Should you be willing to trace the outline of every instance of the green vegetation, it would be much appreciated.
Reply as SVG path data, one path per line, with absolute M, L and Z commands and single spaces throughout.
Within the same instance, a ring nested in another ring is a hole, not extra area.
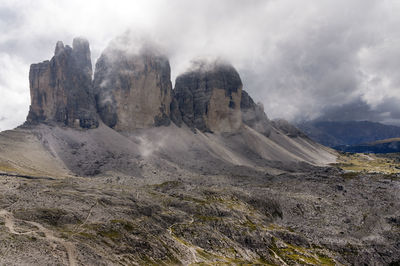
M 115 227 L 110 226 L 110 224 L 101 224 L 97 223 L 99 224 L 88 224 L 84 225 L 84 227 L 94 232 L 95 235 L 99 236 L 113 240 L 116 240 L 122 238 L 124 234 L 122 230 L 118 230 L 118 228 L 113 228 Z M 83 232 L 79 234 L 88 238 L 92 238 L 93 234 L 89 232 Z
M 254 231 L 258 229 L 260 227 L 258 226 L 254 223 L 248 219 L 247 219 L 245 223 L 242 223 L 242 226 L 246 226 L 245 227 L 249 228 L 250 231 Z
M 359 176 L 359 172 L 346 172 L 341 175 L 344 179 L 349 180 L 356 178 Z
M 158 189 L 169 189 L 176 188 L 182 185 L 182 182 L 174 180 L 172 181 L 167 181 L 160 184 L 156 184 L 152 186 L 155 188 Z
M 0 171 L 5 172 L 9 172 L 7 173 L 13 172 L 17 172 L 18 170 L 16 168 L 9 164 L 5 162 L 0 162 Z
M 125 220 L 111 220 L 110 222 L 113 224 L 121 225 L 126 231 L 131 232 L 135 230 L 137 228 L 133 225 L 134 224 L 130 222 Z
M 60 222 L 62 217 L 68 214 L 65 210 L 64 210 L 56 208 L 34 208 L 36 209 L 31 209 L 27 210 L 25 209 L 19 210 L 15 212 L 15 216 L 20 219 L 25 220 L 31 220 L 39 222 L 43 222 L 49 225 L 54 226 L 61 226 Z M 75 218 L 77 224 L 79 222 L 78 218 Z
M 392 174 L 400 173 L 400 170 L 398 161 L 399 157 L 392 154 L 382 154 L 378 155 L 374 154 L 352 153 L 341 153 L 338 159 L 338 163 L 334 165 L 346 171 L 353 172 L 375 173 Z
M 85 238 L 92 239 L 96 237 L 95 235 L 85 232 L 81 232 L 78 234 Z
M 271 255 L 276 255 L 280 257 L 284 262 L 290 265 L 295 264 L 318 265 L 325 265 L 330 266 L 335 265 L 335 261 L 331 258 L 324 254 L 312 248 L 307 248 L 301 247 L 286 243 L 283 248 L 278 248 L 276 244 L 277 239 L 273 238 L 272 246 L 270 247 L 271 251 Z
M 195 220 L 199 220 L 203 222 L 212 221 L 217 221 L 222 219 L 220 217 L 210 216 L 200 215 L 196 215 L 194 216 Z
M 318 258 L 322 265 L 330 265 L 328 266 L 333 265 L 331 266 L 335 265 L 335 263 L 332 259 L 325 255 L 320 253 L 317 253 Z

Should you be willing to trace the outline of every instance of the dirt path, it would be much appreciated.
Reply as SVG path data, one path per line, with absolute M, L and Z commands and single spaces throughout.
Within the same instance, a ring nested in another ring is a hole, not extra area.
M 276 254 L 276 252 L 269 248 L 268 248 L 272 253 L 276 259 L 280 261 L 281 265 L 283 265 L 287 266 L 287 263 L 284 261 L 283 260 L 281 257 Z
M 187 265 L 194 263 L 198 263 L 199 261 L 197 257 L 197 253 L 196 249 L 192 246 L 191 246 L 186 243 L 185 243 L 174 234 L 173 233 L 173 227 L 179 225 L 185 225 L 189 226 L 194 222 L 194 218 L 192 217 L 191 216 L 191 220 L 187 222 L 181 223 L 175 223 L 168 227 L 168 231 L 170 235 L 176 242 L 177 243 L 181 245 L 185 248 L 187 248 L 191 255 L 192 259 L 192 260 L 184 263 L 186 264 L 187 262 Z
M 65 249 L 67 253 L 68 259 L 68 266 L 77 266 L 76 257 L 76 249 L 74 244 L 63 239 L 59 238 L 54 235 L 53 231 L 49 230 L 39 223 L 31 221 L 27 221 L 23 220 L 15 219 L 12 213 L 7 211 L 3 209 L 4 210 L 0 210 L 0 217 L 3 217 L 6 228 L 13 234 L 19 235 L 34 234 L 36 238 L 41 238 L 47 240 L 52 247 L 52 248 L 56 248 L 56 243 L 61 244 Z M 38 228 L 38 231 L 32 231 L 20 232 L 16 231 L 15 221 L 19 221 L 27 223 L 34 226 L 34 227 Z M 39 232 L 43 233 L 46 237 L 42 237 L 38 234 Z
M 97 206 L 98 202 L 97 200 L 91 207 L 88 212 L 88 214 L 85 219 L 84 222 L 79 225 L 75 227 L 74 232 L 72 235 L 73 236 L 83 231 L 79 230 L 86 224 L 87 224 L 88 220 L 92 213 L 93 209 Z

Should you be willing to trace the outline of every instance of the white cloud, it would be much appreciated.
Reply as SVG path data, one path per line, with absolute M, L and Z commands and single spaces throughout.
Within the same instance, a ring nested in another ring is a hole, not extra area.
M 26 65 L 19 58 L 13 57 L 7 54 L 0 53 L 0 93 L 1 91 L 0 100 L 0 131 L 3 130 L 13 128 L 23 123 L 26 117 L 30 100 L 29 93 L 29 83 L 27 79 L 28 69 Z

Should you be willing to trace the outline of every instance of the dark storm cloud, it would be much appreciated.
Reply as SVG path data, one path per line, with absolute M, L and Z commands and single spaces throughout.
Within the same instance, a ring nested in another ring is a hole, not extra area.
M 55 41 L 62 40 L 68 45 L 74 36 L 86 36 L 91 43 L 92 59 L 96 60 L 109 41 L 127 29 L 138 36 L 145 35 L 160 45 L 170 58 L 173 79 L 187 68 L 193 58 L 216 56 L 231 61 L 241 74 L 245 88 L 257 100 L 264 104 L 266 113 L 272 118 L 281 117 L 294 121 L 327 117 L 331 119 L 362 119 L 395 123 L 399 122 L 400 59 L 400 34 L 397 29 L 400 24 L 400 3 L 396 1 L 366 0 L 337 0 L 303 1 L 282 0 L 260 1 L 256 0 L 244 1 L 212 0 L 194 1 L 175 0 L 167 1 L 80 1 L 76 0 L 62 1 L 39 0 L 35 1 L 3 1 L 0 6 L 0 112 L 6 119 L 0 122 L 0 129 L 14 127 L 24 121 L 29 104 L 28 64 L 49 59 L 53 54 Z
M 359 98 L 355 99 L 355 100 L 345 104 L 340 105 L 330 106 L 329 105 L 321 110 L 322 115 L 315 120 L 320 121 L 368 121 L 379 122 L 389 124 L 400 125 L 400 107 L 398 99 L 391 98 L 387 98 L 383 99 L 381 103 L 374 107 L 368 104 L 363 100 Z
M 385 117 L 385 112 L 382 110 L 376 111 L 378 110 L 372 110 L 371 106 L 364 101 L 360 99 L 356 99 L 356 100 L 346 104 L 335 106 L 328 106 L 322 110 L 323 115 L 317 118 L 317 120 L 324 121 L 353 121 L 351 120 L 359 121 L 363 121 L 367 120 L 376 122 L 377 121 L 382 121 Z

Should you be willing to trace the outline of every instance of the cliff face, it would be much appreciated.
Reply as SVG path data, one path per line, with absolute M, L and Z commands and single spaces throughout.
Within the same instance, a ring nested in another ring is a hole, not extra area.
M 60 122 L 67 126 L 78 128 L 94 128 L 98 126 L 98 117 L 95 109 L 94 98 L 91 93 L 92 87 L 92 68 L 91 64 L 89 44 L 87 40 L 80 38 L 73 39 L 73 47 L 66 46 L 61 42 L 57 42 L 53 58 L 49 61 L 31 65 L 29 75 L 31 99 L 31 104 L 29 113 L 27 119 L 27 123 L 50 122 Z
M 185 124 L 192 128 L 196 128 L 202 131 L 221 132 L 231 132 L 237 130 L 241 125 L 241 117 L 240 106 L 242 90 L 242 83 L 239 75 L 235 69 L 230 65 L 224 62 L 213 61 L 215 62 L 200 62 L 189 71 L 177 77 L 174 93 L 175 100 L 171 104 L 173 114 L 172 118 L 174 122 L 180 123 L 180 117 Z
M 259 132 L 269 138 L 272 128 L 272 124 L 265 113 L 263 105 L 259 103 L 257 105 L 247 92 L 243 90 L 241 99 L 240 108 L 241 106 L 242 117 L 243 123 Z
M 169 125 L 170 106 L 172 85 L 170 79 L 170 67 L 168 58 L 152 49 L 141 48 L 134 51 L 130 50 L 123 46 L 111 43 L 109 47 L 105 50 L 97 62 L 94 78 L 94 89 L 96 97 L 97 107 L 100 116 L 106 125 L 119 131 L 130 131 L 139 128 L 145 128 L 164 125 Z
M 308 138 L 303 132 L 293 125 L 291 124 L 287 121 L 283 119 L 276 119 L 272 121 L 272 125 L 277 129 L 278 129 L 287 136 L 291 138 L 301 137 L 304 138 Z

